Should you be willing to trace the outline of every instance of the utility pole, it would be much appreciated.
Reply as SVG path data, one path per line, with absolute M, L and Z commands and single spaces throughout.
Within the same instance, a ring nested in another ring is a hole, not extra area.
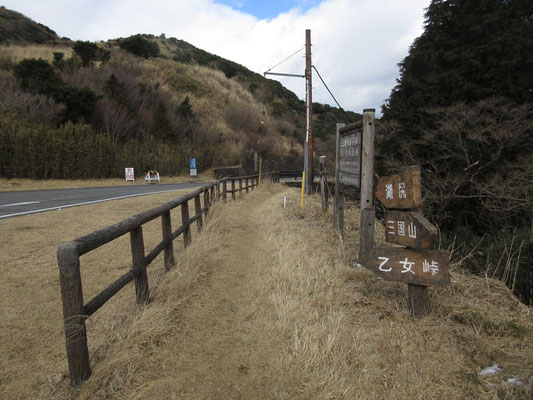
M 311 194 L 314 176 L 313 175 L 313 162 L 312 127 L 312 77 L 311 44 L 311 33 L 310 29 L 306 29 L 306 43 L 305 47 L 306 51 L 306 67 L 305 71 L 306 87 L 306 134 L 305 151 L 306 153 L 304 157 L 305 163 L 304 169 L 306 172 L 306 180 L 305 185 L 307 194 Z
M 311 49 L 311 33 L 310 29 L 306 29 L 306 43 L 305 47 L 306 53 L 306 60 L 305 75 L 278 73 L 269 72 L 275 67 L 270 68 L 268 71 L 264 72 L 264 76 L 270 75 L 305 78 L 306 82 L 306 133 L 304 147 L 304 162 L 305 182 L 303 182 L 303 186 L 305 194 L 311 194 L 314 176 L 313 175 L 313 156 L 312 133 L 312 72 Z M 291 57 L 303 49 L 301 49 L 297 52 L 290 56 Z

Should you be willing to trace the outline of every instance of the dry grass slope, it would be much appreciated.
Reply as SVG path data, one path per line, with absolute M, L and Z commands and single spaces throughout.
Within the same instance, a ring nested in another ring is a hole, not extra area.
M 88 329 L 93 376 L 79 392 L 68 388 L 63 350 L 57 280 L 47 275 L 56 268 L 53 260 L 38 264 L 44 280 L 19 268 L 25 263 L 12 254 L 9 282 L 39 296 L 45 291 L 52 304 L 39 299 L 50 312 L 42 317 L 30 307 L 35 303 L 17 301 L 17 287 L 2 287 L 2 298 L 9 298 L 11 306 L 1 310 L 11 312 L 9 330 L 2 329 L 2 352 L 18 362 L 2 362 L 0 376 L 4 398 L 159 399 L 263 398 L 282 399 L 409 399 L 413 398 L 436 399 L 528 399 L 527 386 L 533 377 L 533 322 L 530 309 L 520 304 L 500 282 L 461 274 L 459 267 L 452 268 L 452 286 L 431 290 L 432 315 L 419 321 L 409 317 L 406 307 L 406 285 L 386 283 L 370 272 L 353 268 L 347 261 L 356 246 L 358 210 L 350 209 L 348 217 L 349 235 L 343 247 L 331 231 L 331 215 L 321 213 L 317 197 L 309 198 L 303 211 L 299 207 L 298 191 L 277 185 L 267 185 L 230 203 L 217 205 L 203 233 L 193 237 L 193 245 L 179 254 L 176 269 L 165 275 L 159 265 L 151 268 L 150 279 L 155 301 L 137 311 L 131 288 L 92 317 Z M 103 250 L 114 256 L 108 265 L 98 258 L 82 261 L 95 284 L 84 287 L 90 293 L 121 265 L 126 269 L 129 258 L 117 247 Z M 497 363 L 503 370 L 495 375 L 480 378 L 479 370 Z M 31 220 L 19 220 L 16 231 L 22 235 Z M 518 387 L 506 381 L 517 376 L 524 384 Z M 13 339 L 22 331 L 27 344 Z M 19 236 L 8 243 L 11 247 L 26 237 Z M 283 209 L 283 195 L 288 197 L 289 208 Z M 2 224 L 3 234 L 9 234 L 9 228 Z M 378 232 L 378 241 L 382 241 L 383 232 Z

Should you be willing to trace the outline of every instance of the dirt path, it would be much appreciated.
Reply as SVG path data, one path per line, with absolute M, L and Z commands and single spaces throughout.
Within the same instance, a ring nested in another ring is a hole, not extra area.
M 276 249 L 268 238 L 272 231 L 269 227 L 273 207 L 279 209 L 287 188 L 271 185 L 215 208 L 215 219 L 208 222 L 206 232 L 196 236 L 193 229 L 193 243 L 185 253 L 177 256 L 180 262 L 171 273 L 165 276 L 155 293 L 155 301 L 133 321 L 128 333 L 112 346 L 109 353 L 94 361 L 93 375 L 79 395 L 83 398 L 188 399 L 216 399 L 287 398 L 284 369 L 283 348 L 286 339 L 279 334 L 277 311 L 271 295 L 271 271 Z M 178 283 L 190 280 L 192 284 Z
M 274 348 L 278 339 L 269 335 L 272 331 L 267 316 L 272 305 L 263 295 L 262 279 L 258 279 L 269 261 L 269 255 L 274 249 L 264 246 L 265 242 L 262 237 L 264 227 L 261 223 L 261 216 L 270 198 L 257 203 L 249 203 L 249 214 L 236 214 L 226 227 L 228 236 L 231 240 L 226 254 L 220 259 L 220 263 L 210 276 L 208 284 L 203 287 L 182 316 L 182 333 L 178 338 L 174 351 L 180 370 L 173 378 L 175 387 L 179 388 L 180 395 L 201 398 L 250 398 L 251 393 L 256 398 L 263 398 L 277 386 L 276 378 L 268 375 L 276 361 L 269 358 L 269 354 L 276 354 Z

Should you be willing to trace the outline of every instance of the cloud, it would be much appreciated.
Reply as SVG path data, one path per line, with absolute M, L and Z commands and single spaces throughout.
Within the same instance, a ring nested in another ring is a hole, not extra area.
M 422 33 L 424 8 L 429 5 L 430 0 L 325 0 L 306 11 L 296 7 L 270 20 L 263 20 L 211 0 L 180 1 L 166 0 L 51 0 L 44 2 L 40 0 L 2 0 L 3 5 L 20 12 L 56 31 L 59 35 L 82 40 L 105 40 L 140 33 L 166 34 L 187 41 L 196 46 L 244 65 L 260 74 L 305 45 L 305 29 L 312 29 L 313 63 L 344 108 L 358 112 L 364 108 L 373 107 L 379 112 L 382 103 L 388 97 L 398 75 L 397 63 L 405 57 L 413 40 Z M 276 68 L 277 72 L 302 74 L 304 70 L 303 52 Z M 313 101 L 335 104 L 315 73 Z M 305 90 L 305 81 L 297 78 L 280 78 L 281 82 L 303 99 Z

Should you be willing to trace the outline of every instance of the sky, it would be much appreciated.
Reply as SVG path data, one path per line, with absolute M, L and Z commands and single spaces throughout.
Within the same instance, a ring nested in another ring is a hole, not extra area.
M 101 41 L 141 33 L 162 34 L 184 40 L 195 46 L 243 65 L 253 71 L 261 74 L 305 46 L 305 29 L 311 29 L 312 62 L 343 108 L 360 113 L 366 108 L 375 108 L 379 117 L 382 103 L 387 99 L 399 76 L 398 64 L 407 55 L 411 44 L 423 32 L 425 8 L 429 6 L 430 0 L 150 0 L 0 0 L 0 5 L 19 12 L 55 31 L 59 36 L 79 40 Z M 304 51 L 303 50 L 277 67 L 272 72 L 296 74 L 303 74 L 305 67 Z M 332 105 L 336 104 L 313 71 L 313 101 Z M 301 78 L 275 78 L 303 100 L 305 96 L 305 81 Z

